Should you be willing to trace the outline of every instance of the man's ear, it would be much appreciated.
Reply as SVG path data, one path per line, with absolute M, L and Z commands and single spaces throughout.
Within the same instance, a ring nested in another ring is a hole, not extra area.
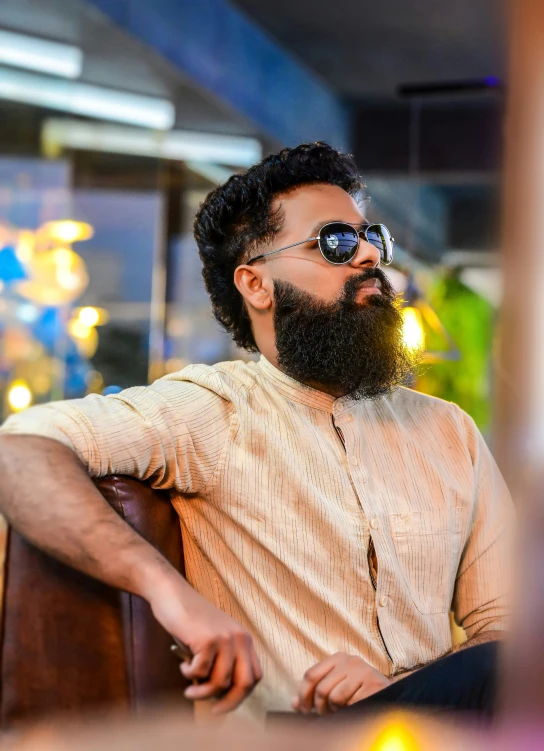
M 235 269 L 234 276 L 234 281 L 237 288 L 240 293 L 249 305 L 258 311 L 263 312 L 269 309 L 272 305 L 272 294 L 269 288 L 270 282 L 264 279 L 260 269 L 249 265 L 240 265 Z

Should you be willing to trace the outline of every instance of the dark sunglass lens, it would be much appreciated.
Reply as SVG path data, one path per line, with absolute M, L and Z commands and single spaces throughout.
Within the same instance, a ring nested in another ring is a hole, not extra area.
M 358 235 L 351 226 L 340 223 L 331 223 L 323 228 L 320 234 L 320 238 L 319 243 L 321 251 L 326 260 L 334 264 L 341 264 L 346 263 L 353 258 L 357 250 L 359 239 Z
M 372 224 L 366 230 L 366 237 L 367 241 L 379 250 L 382 262 L 385 264 L 390 264 L 393 257 L 393 245 L 391 235 L 385 226 L 381 224 Z

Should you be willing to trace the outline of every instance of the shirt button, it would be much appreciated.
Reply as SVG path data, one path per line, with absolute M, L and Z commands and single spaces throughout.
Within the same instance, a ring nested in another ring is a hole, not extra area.
M 372 518 L 370 522 L 370 525 L 372 529 L 377 530 L 379 526 L 379 523 L 377 519 L 376 518 Z
M 379 601 L 379 605 L 384 608 L 387 607 L 388 603 L 388 598 L 386 595 L 382 595 Z
M 354 466 L 358 466 L 358 461 L 356 457 L 352 457 L 350 461 L 351 465 Z

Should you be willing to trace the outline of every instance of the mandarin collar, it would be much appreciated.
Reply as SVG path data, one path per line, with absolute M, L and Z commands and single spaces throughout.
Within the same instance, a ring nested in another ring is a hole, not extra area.
M 348 397 L 335 398 L 331 395 L 308 386 L 292 378 L 274 366 L 261 354 L 257 364 L 262 373 L 267 379 L 273 381 L 276 388 L 286 396 L 292 400 L 320 410 L 325 411 L 331 414 L 339 414 L 346 411 L 354 401 Z

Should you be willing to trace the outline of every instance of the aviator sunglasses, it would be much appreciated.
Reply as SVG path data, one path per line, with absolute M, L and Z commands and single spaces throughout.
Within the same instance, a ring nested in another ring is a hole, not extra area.
M 393 247 L 394 239 L 385 225 L 381 224 L 365 224 L 358 228 L 344 222 L 329 222 L 320 229 L 317 235 L 296 243 L 259 255 L 248 261 L 248 265 L 270 255 L 310 242 L 317 241 L 321 254 L 327 262 L 337 265 L 345 264 L 351 261 L 357 253 L 360 237 L 377 248 L 380 253 L 381 264 L 389 265 L 393 259 Z

